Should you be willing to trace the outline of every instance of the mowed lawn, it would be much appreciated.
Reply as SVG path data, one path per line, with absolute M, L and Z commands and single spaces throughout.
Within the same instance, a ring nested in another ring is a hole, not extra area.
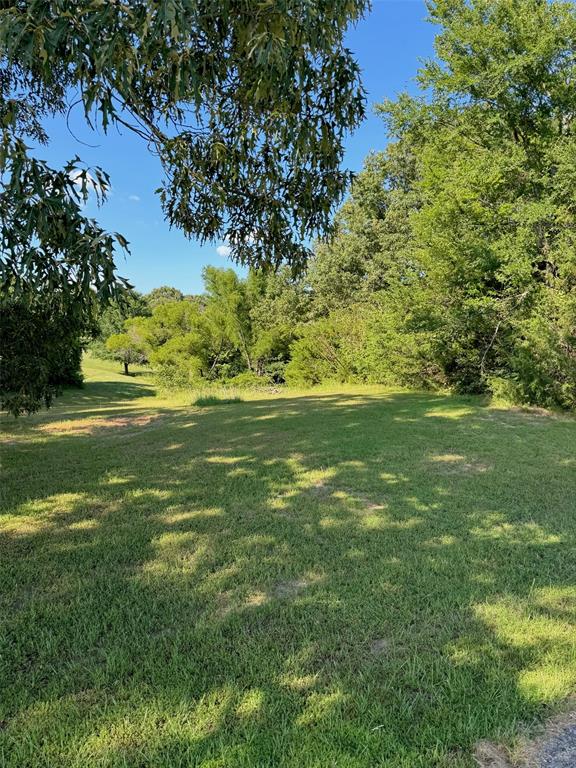
M 486 407 L 480 400 L 368 388 L 252 395 L 246 401 L 200 408 L 190 405 L 191 397 L 162 398 L 145 376 L 123 377 L 112 364 L 89 362 L 86 388 L 66 393 L 50 412 L 17 421 L 3 417 L 3 505 L 0 520 L 0 767 L 21 768 L 166 767 L 257 768 L 417 768 L 473 766 L 472 746 L 480 738 L 513 743 L 515 735 L 544 717 L 576 689 L 576 419 Z

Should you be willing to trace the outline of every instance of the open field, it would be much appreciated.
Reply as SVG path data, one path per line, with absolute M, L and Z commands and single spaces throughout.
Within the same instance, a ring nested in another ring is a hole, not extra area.
M 575 691 L 576 675 L 576 420 L 566 417 L 492 409 L 472 398 L 393 392 L 376 387 L 252 396 L 246 401 L 198 408 L 186 404 L 186 398 L 157 397 L 146 375 L 124 378 L 110 364 L 92 361 L 85 390 L 66 393 L 50 412 L 16 422 L 3 418 L 3 513 L 0 519 L 0 767 L 5 768 L 183 767 L 224 768 L 417 768 L 473 766 L 472 747 L 478 739 L 508 741 Z

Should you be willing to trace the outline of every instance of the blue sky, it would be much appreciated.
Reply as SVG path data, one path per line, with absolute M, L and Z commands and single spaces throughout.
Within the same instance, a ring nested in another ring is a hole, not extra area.
M 128 132 L 118 133 L 115 129 L 104 135 L 91 132 L 84 123 L 81 108 L 77 107 L 71 114 L 69 122 L 74 136 L 97 147 L 91 148 L 76 141 L 62 120 L 58 119 L 48 126 L 52 138 L 49 146 L 40 150 L 37 154 L 50 162 L 59 164 L 77 154 L 87 163 L 103 167 L 111 176 L 112 194 L 101 210 L 89 202 L 86 213 L 97 218 L 106 229 L 121 232 L 130 242 L 131 253 L 125 260 L 119 259 L 119 272 L 130 280 L 139 291 L 146 292 L 159 285 L 174 285 L 187 294 L 202 290 L 201 270 L 204 265 L 232 266 L 230 260 L 218 253 L 219 243 L 201 245 L 197 242 L 188 240 L 178 231 L 170 229 L 164 221 L 158 199 L 153 191 L 160 185 L 162 173 L 157 159 L 149 154 L 143 142 Z M 382 121 L 373 114 L 373 105 L 404 90 L 415 91 L 414 79 L 420 59 L 433 56 L 434 27 L 426 21 L 426 8 L 423 0 L 373 0 L 373 11 L 348 34 L 347 44 L 354 51 L 363 71 L 364 84 L 368 92 L 368 116 L 365 122 L 347 141 L 345 166 L 356 171 L 361 169 L 364 157 L 371 151 L 383 149 L 386 142 Z

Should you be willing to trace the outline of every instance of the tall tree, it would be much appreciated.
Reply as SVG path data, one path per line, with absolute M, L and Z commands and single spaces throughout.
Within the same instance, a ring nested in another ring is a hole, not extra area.
M 227 338 L 240 349 L 245 361 L 248 370 L 253 370 L 253 332 L 250 311 L 251 305 L 248 285 L 231 269 L 220 269 L 209 266 L 204 269 L 203 274 L 207 297 L 205 312 L 210 319 L 212 325 L 220 327 Z
M 421 73 L 421 84 L 432 94 L 430 105 L 401 107 L 391 117 L 402 135 L 408 130 L 419 143 L 424 204 L 414 221 L 426 272 L 442 319 L 438 333 L 439 353 L 450 379 L 467 389 L 485 389 L 501 379 L 522 399 L 546 404 L 576 404 L 576 255 L 575 223 L 576 93 L 573 84 L 576 74 L 576 7 L 562 0 L 476 0 L 472 2 L 439 0 L 431 6 L 432 19 L 441 26 L 436 45 L 439 60 L 428 63 Z
M 492 391 L 521 402 L 574 407 L 576 403 L 576 105 L 576 6 L 562 0 L 440 0 L 428 4 L 432 21 L 437 24 L 436 57 L 420 70 L 421 95 L 415 99 L 406 95 L 381 107 L 392 140 L 385 154 L 370 158 L 338 217 L 338 234 L 332 244 L 318 248 L 309 273 L 316 310 L 331 321 L 306 329 L 301 342 L 294 347 L 290 374 L 304 380 L 344 374 L 341 362 L 347 349 L 355 349 L 347 375 L 383 381 L 447 384 L 466 391 Z M 330 356 L 322 355 L 323 344 L 329 337 Z M 355 328 L 361 327 L 364 341 L 358 345 Z

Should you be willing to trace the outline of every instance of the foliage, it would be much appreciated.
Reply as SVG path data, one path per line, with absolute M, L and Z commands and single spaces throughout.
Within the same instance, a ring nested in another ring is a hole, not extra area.
M 240 396 L 228 397 L 223 397 L 213 394 L 211 395 L 205 395 L 197 397 L 192 404 L 198 407 L 208 407 L 216 405 L 221 405 L 232 404 L 242 402 L 242 398 Z
M 329 227 L 331 210 L 345 189 L 350 175 L 340 169 L 344 137 L 364 116 L 364 98 L 357 65 L 342 39 L 349 24 L 365 13 L 367 0 L 335 0 L 314 5 L 291 0 L 282 3 L 230 0 L 97 3 L 90 0 L 36 0 L 25 3 L 14 1 L 3 4 L 0 31 L 0 50 L 4 69 L 24 93 L 18 101 L 9 89 L 8 129 L 11 133 L 29 94 L 54 94 L 52 111 L 65 113 L 65 89 L 76 89 L 87 120 L 107 130 L 111 126 L 127 126 L 145 139 L 159 157 L 166 175 L 160 196 L 168 222 L 201 239 L 226 238 L 237 261 L 258 266 L 286 261 L 301 266 L 308 253 L 301 241 Z
M 122 333 L 127 319 L 135 317 L 145 317 L 151 315 L 148 296 L 144 296 L 133 290 L 125 290 L 118 299 L 113 300 L 104 306 L 98 306 L 96 322 L 97 330 L 94 337 L 87 346 L 92 354 L 103 359 L 110 358 L 111 354 L 106 346 L 107 339 L 114 334 Z
M 568 408 L 576 407 L 576 133 L 576 91 L 568 85 L 576 79 L 576 8 L 563 0 L 439 0 L 430 4 L 431 20 L 438 25 L 437 57 L 419 70 L 420 95 L 400 97 L 379 107 L 391 140 L 384 152 L 370 154 L 335 220 L 333 239 L 316 243 L 306 270 L 298 274 L 302 253 L 292 248 L 282 221 L 294 190 L 281 197 L 278 210 L 264 222 L 252 197 L 247 208 L 259 219 L 254 230 L 229 211 L 229 187 L 224 183 L 211 223 L 199 215 L 215 190 L 199 175 L 205 188 L 192 203 L 177 172 L 164 192 L 165 204 L 175 217 L 193 209 L 201 228 L 226 235 L 237 260 L 266 267 L 278 266 L 281 240 L 289 266 L 277 269 L 251 268 L 244 278 L 232 270 L 205 268 L 205 293 L 193 298 L 165 285 L 148 295 L 149 314 L 133 310 L 140 299 L 132 294 L 132 307 L 101 314 L 101 334 L 125 332 L 148 359 L 164 387 L 192 387 L 204 383 L 238 381 L 254 387 L 285 382 L 308 386 L 328 381 L 378 383 L 405 387 L 451 388 L 462 393 L 492 393 L 522 403 Z M 191 139 L 183 151 L 181 130 L 173 123 L 181 102 L 170 101 L 163 107 L 174 134 L 154 137 L 153 144 L 176 152 L 184 169 L 191 157 L 220 185 L 225 152 L 215 144 L 209 162 L 203 154 L 203 139 Z M 270 159 L 273 180 L 263 189 L 258 171 L 249 179 L 242 174 L 265 159 L 266 131 L 244 147 L 245 159 L 229 158 L 228 170 L 235 168 L 237 193 L 250 181 L 251 193 L 276 194 L 281 151 Z M 214 131 L 218 103 L 225 144 L 240 131 L 265 119 L 263 102 L 241 128 L 229 125 L 232 94 L 219 101 L 209 88 L 205 115 L 195 112 L 197 89 L 183 87 L 202 130 Z M 115 98 L 102 102 L 102 93 L 117 94 L 119 72 L 129 79 L 135 74 L 125 65 L 90 98 L 112 121 L 120 119 Z M 140 40 L 145 55 L 149 50 L 148 30 L 141 40 L 138 11 L 115 7 L 108 12 L 113 28 L 122 12 L 138 32 L 128 47 Z M 238 93 L 250 93 L 250 76 L 234 57 L 245 43 L 239 39 L 230 62 L 212 63 L 219 78 L 226 66 L 239 67 Z M 256 13 L 255 25 L 277 22 L 293 34 L 291 10 L 281 23 L 270 3 Z M 178 20 L 159 48 L 189 41 Z M 304 33 L 344 7 L 337 2 L 313 23 L 304 9 Z M 266 50 L 272 82 L 279 73 L 272 43 Z M 245 7 L 220 32 L 225 36 L 244 17 Z M 156 83 L 147 96 L 154 105 L 163 86 Z M 157 9 L 148 20 L 153 30 L 160 24 Z M 284 126 L 288 132 L 300 122 L 301 112 Z M 86 9 L 84 34 L 95 20 Z M 111 54 L 117 55 L 121 38 L 110 43 Z M 269 123 L 277 131 L 281 110 Z M 184 64 L 178 48 L 175 71 Z M 279 148 L 289 136 L 280 130 Z M 216 31 L 205 32 L 211 45 Z M 21 124 L 29 127 L 24 107 Z
M 242 389 L 252 389 L 256 390 L 268 388 L 273 382 L 271 376 L 259 375 L 252 371 L 244 371 L 234 376 L 227 380 L 227 385 L 228 385 Z
M 128 244 L 122 236 L 108 234 L 92 219 L 86 217 L 83 208 L 90 195 L 102 204 L 109 190 L 109 177 L 98 168 L 87 168 L 76 156 L 59 170 L 30 155 L 27 140 L 42 145 L 48 141 L 44 126 L 47 118 L 65 110 L 65 91 L 68 81 L 65 69 L 55 63 L 51 84 L 44 83 L 33 70 L 9 59 L 6 43 L 9 9 L 4 2 L 0 15 L 0 306 L 2 332 L 0 394 L 1 405 L 15 415 L 36 411 L 43 405 L 48 406 L 63 385 L 80 383 L 80 354 L 85 334 L 93 332 L 94 301 L 109 302 L 127 283 L 116 275 L 114 257 L 117 246 L 126 249 Z
M 329 229 L 331 213 L 345 190 L 351 174 L 341 170 L 344 136 L 364 118 L 364 99 L 357 63 L 342 42 L 347 26 L 365 12 L 368 0 L 342 0 L 314 5 L 292 0 L 279 4 L 244 0 L 101 2 L 90 0 L 8 0 L 0 5 L 0 295 L 29 302 L 39 289 L 63 293 L 69 307 L 75 302 L 88 318 L 94 293 L 103 305 L 116 298 L 128 284 L 116 274 L 115 254 L 129 245 L 121 234 L 110 234 L 85 215 L 84 205 L 90 195 L 102 204 L 110 188 L 109 176 L 99 168 L 87 168 L 77 156 L 56 170 L 34 155 L 27 143 L 47 144 L 50 118 L 65 118 L 75 105 L 82 109 L 87 123 L 94 128 L 126 127 L 142 137 L 161 162 L 165 175 L 159 194 L 168 223 L 202 239 L 226 239 L 237 262 L 259 266 L 288 262 L 296 269 L 303 266 L 309 253 L 302 241 Z M 38 380 L 25 384 L 48 404 L 54 393 L 49 387 L 42 394 Z M 32 370 L 24 357 L 7 361 L 11 370 Z M 54 339 L 38 352 L 39 358 L 50 356 Z M 18 356 L 21 348 L 12 345 L 9 353 Z
M 352 333 L 351 322 L 351 314 L 333 314 L 328 318 L 322 318 L 305 326 L 302 330 L 300 338 L 292 345 L 291 359 L 286 369 L 286 380 L 291 385 L 312 385 L 327 381 L 343 382 L 353 380 L 357 372 L 355 354 L 359 346 L 353 342 L 358 340 L 358 333 Z
M 312 315 L 325 319 L 303 327 L 287 370 L 288 379 L 312 383 L 330 379 L 390 381 L 402 384 L 452 387 L 463 392 L 505 391 L 517 402 L 564 407 L 576 407 L 576 196 L 576 136 L 573 131 L 576 91 L 567 85 L 575 79 L 576 11 L 572 3 L 534 0 L 442 0 L 430 5 L 432 20 L 440 26 L 436 44 L 438 57 L 419 72 L 422 98 L 401 97 L 380 107 L 393 142 L 385 152 L 369 157 L 337 219 L 337 235 L 330 244 L 318 246 L 307 277 L 312 295 Z
M 163 286 L 154 289 L 147 294 L 145 298 L 150 309 L 152 310 L 161 304 L 174 301 L 181 301 L 184 297 L 181 291 L 171 286 Z
M 134 336 L 128 333 L 112 334 L 107 340 L 106 343 L 107 350 L 112 354 L 113 358 L 123 363 L 124 367 L 124 374 L 129 375 L 129 365 L 137 363 L 146 363 L 146 353 L 143 347 Z
M 82 382 L 81 369 L 82 337 L 88 330 L 84 318 L 66 304 L 56 292 L 49 296 L 41 294 L 34 301 L 26 302 L 21 299 L 10 298 L 0 303 L 0 406 L 15 416 L 32 413 L 44 406 L 49 406 L 54 396 L 60 393 L 63 386 L 80 386 Z
M 301 285 L 289 276 L 289 272 L 269 273 L 250 271 L 246 278 L 239 277 L 233 270 L 208 267 L 204 270 L 205 293 L 193 300 L 181 296 L 178 300 L 156 302 L 150 316 L 136 316 L 124 320 L 124 329 L 148 359 L 163 387 L 171 388 L 196 386 L 203 381 L 242 382 L 242 386 L 263 387 L 284 380 L 284 367 L 290 353 L 290 345 L 295 337 L 295 328 L 299 312 L 306 303 Z
M 34 85 L 33 72 L 21 73 L 17 65 L 7 66 L 3 58 L 7 53 L 3 38 L 7 31 L 9 12 L 3 9 L 0 18 L 0 188 L 0 239 L 1 247 L 0 270 L 0 289 L 2 297 L 11 294 L 17 298 L 31 296 L 42 290 L 59 291 L 71 305 L 75 301 L 80 307 L 91 304 L 94 293 L 103 301 L 111 299 L 126 282 L 115 275 L 114 253 L 117 244 L 126 249 L 128 245 L 123 236 L 107 234 L 94 220 L 84 216 L 83 207 L 91 194 L 99 204 L 105 200 L 110 187 L 109 177 L 99 168 L 86 168 L 76 156 L 59 171 L 50 168 L 47 163 L 30 156 L 25 140 L 31 138 L 41 142 L 47 140 L 40 120 L 65 105 L 57 99 L 51 103 L 41 84 Z M 42 96 L 48 101 L 41 104 L 36 100 L 27 105 L 19 90 Z

